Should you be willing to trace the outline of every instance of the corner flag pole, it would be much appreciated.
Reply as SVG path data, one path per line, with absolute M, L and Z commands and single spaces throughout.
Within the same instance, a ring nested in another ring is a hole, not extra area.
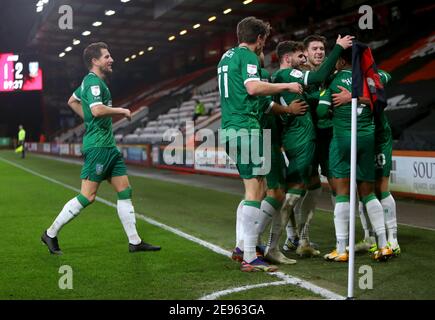
M 349 251 L 348 274 L 348 290 L 347 299 L 354 299 L 354 278 L 355 272 L 354 268 L 355 254 L 355 215 L 356 193 L 356 167 L 357 145 L 357 111 L 358 97 L 362 96 L 361 83 L 362 79 L 360 65 L 360 54 L 359 47 L 356 40 L 354 40 L 352 46 L 352 92 L 351 115 L 351 147 L 350 180 L 350 202 L 349 225 Z
M 350 188 L 350 208 L 349 231 L 349 253 L 348 276 L 348 291 L 347 298 L 351 300 L 354 296 L 354 275 L 355 271 L 354 269 L 355 247 L 355 215 L 356 193 L 356 167 L 357 133 L 357 108 L 358 98 L 352 98 L 351 119 L 351 165 Z

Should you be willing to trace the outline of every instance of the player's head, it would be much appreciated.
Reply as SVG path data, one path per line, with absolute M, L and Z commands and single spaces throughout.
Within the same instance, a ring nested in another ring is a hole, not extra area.
M 83 59 L 86 66 L 89 70 L 96 68 L 104 74 L 112 74 L 112 65 L 114 61 L 111 56 L 107 45 L 103 42 L 96 42 L 98 43 L 93 43 L 87 46 L 84 50 L 83 55 Z
M 20 124 L 19 126 L 19 130 L 22 130 L 23 129 L 23 125 Z
M 350 68 L 352 65 L 352 50 L 350 49 L 345 49 L 347 50 L 343 50 L 338 60 L 337 59 L 336 68 L 337 70 L 341 70 L 343 69 Z
M 304 52 L 307 58 L 308 62 L 311 66 L 316 67 L 320 65 L 323 61 L 325 57 L 326 38 L 322 36 L 318 35 L 311 35 L 302 40 L 305 48 Z
M 276 53 L 282 67 L 287 67 L 298 68 L 306 62 L 306 58 L 303 52 L 304 48 L 303 43 L 294 41 L 283 41 L 278 44 L 276 48 Z
M 270 33 L 270 25 L 263 21 L 254 17 L 247 17 L 239 22 L 237 26 L 237 35 L 239 44 L 244 43 L 251 45 L 255 45 L 255 51 L 258 55 L 263 49 L 267 38 Z

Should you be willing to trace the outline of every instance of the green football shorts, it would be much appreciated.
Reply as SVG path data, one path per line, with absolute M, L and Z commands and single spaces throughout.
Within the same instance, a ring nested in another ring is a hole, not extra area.
M 85 151 L 83 155 L 84 159 L 84 165 L 83 165 L 80 177 L 84 180 L 89 180 L 95 182 L 100 182 L 112 177 L 127 175 L 127 171 L 121 152 L 115 147 L 99 147 L 97 148 L 91 148 Z
M 330 158 L 329 162 L 330 166 L 330 173 L 333 178 L 350 178 L 351 138 L 350 136 L 333 136 L 330 147 Z M 357 139 L 357 170 L 356 177 L 358 181 L 373 182 L 375 177 L 374 156 L 374 135 L 358 136 Z
M 270 172 L 266 175 L 267 185 L 267 189 L 273 189 L 284 188 L 285 186 L 286 167 L 284 157 L 282 152 L 280 146 L 276 145 L 272 145 L 271 150 L 271 168 Z
M 243 136 L 238 136 L 228 140 L 225 142 L 226 152 L 227 154 L 235 163 L 241 178 L 246 179 L 251 179 L 257 177 L 263 177 L 268 173 L 263 173 L 261 169 L 263 167 L 262 140 L 262 136 L 247 135 Z
M 297 147 L 289 149 L 285 149 L 285 153 L 289 162 L 287 167 L 286 180 L 287 183 L 302 183 L 309 184 L 312 175 L 313 169 L 313 161 L 315 153 L 315 141 L 311 140 Z

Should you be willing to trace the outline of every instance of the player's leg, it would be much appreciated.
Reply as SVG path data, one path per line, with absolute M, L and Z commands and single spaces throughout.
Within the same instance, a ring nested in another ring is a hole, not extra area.
M 392 255 L 392 250 L 387 245 L 384 214 L 382 206 L 380 202 L 377 198 L 374 192 L 375 168 L 373 160 L 374 158 L 374 135 L 368 135 L 366 136 L 358 137 L 358 157 L 357 170 L 358 192 L 365 207 L 371 224 L 376 235 L 378 249 L 372 257 L 377 260 L 382 260 Z
M 297 225 L 294 210 L 289 213 L 289 217 L 288 222 L 285 228 L 286 230 L 286 236 L 287 234 L 286 240 L 283 246 L 283 251 L 287 252 L 296 250 L 299 244 L 299 237 L 297 229 Z M 298 202 L 295 207 L 297 208 L 300 206 Z
M 287 187 L 286 198 L 281 209 L 283 219 L 282 221 L 285 226 L 287 235 L 283 250 L 286 251 L 295 250 L 299 244 L 298 223 L 296 215 L 296 208 L 300 208 L 300 204 L 306 193 L 305 183 L 307 183 L 307 176 L 309 176 L 309 165 L 311 164 L 313 155 L 311 152 L 309 157 L 306 156 L 307 150 L 314 150 L 314 143 L 307 147 L 303 145 L 296 148 L 286 148 L 285 153 L 287 161 L 287 170 L 286 175 Z M 272 247 L 276 243 L 272 240 Z M 307 157 L 310 162 L 306 162 Z M 279 238 L 275 241 L 279 241 Z
M 59 247 L 58 242 L 57 236 L 61 229 L 65 225 L 78 216 L 80 212 L 94 201 L 99 184 L 99 182 L 95 182 L 87 180 L 82 180 L 81 191 L 79 195 L 73 198 L 66 203 L 52 224 L 44 233 L 41 238 L 44 243 L 48 246 L 50 252 L 56 254 L 61 254 L 61 251 Z
M 157 251 L 161 249 L 159 246 L 154 246 L 150 244 L 143 242 L 137 231 L 136 224 L 136 219 L 134 207 L 132 201 L 132 191 L 126 171 L 127 171 L 121 153 L 115 148 L 111 149 L 110 159 L 111 169 L 108 177 L 110 182 L 117 194 L 118 199 L 117 202 L 117 211 L 118 215 L 128 239 L 130 252 L 149 251 Z
M 236 243 L 235 247 L 232 252 L 232 259 L 236 261 L 241 262 L 243 261 L 243 250 L 244 246 L 243 235 L 244 231 L 243 229 L 242 214 L 242 210 L 245 199 L 242 199 L 239 204 L 236 211 Z
M 362 199 L 362 201 L 367 211 L 368 216 L 371 224 L 376 235 L 377 245 L 377 250 L 373 250 L 373 255 L 372 257 L 376 260 L 384 260 L 392 255 L 393 253 L 387 242 L 385 223 L 383 208 L 380 202 L 374 193 L 374 187 L 372 182 L 359 182 L 358 185 L 358 191 Z
M 245 272 L 260 271 L 272 272 L 277 270 L 276 266 L 269 265 L 257 257 L 256 248 L 259 232 L 258 224 L 261 224 L 262 220 L 266 219 L 266 215 L 260 209 L 261 205 L 261 201 L 264 195 L 263 185 L 263 177 L 255 177 L 251 178 L 243 178 L 245 189 L 245 199 L 242 211 L 242 220 L 244 233 L 243 237 L 244 241 L 243 256 L 243 261 L 240 269 Z
M 392 138 L 390 134 L 385 141 L 377 146 L 376 163 L 376 181 L 375 186 L 376 190 L 376 194 L 383 207 L 387 232 L 387 238 L 395 255 L 400 254 L 401 250 L 397 238 L 397 229 L 396 206 L 395 200 L 389 191 L 389 178 L 392 166 Z
M 393 197 L 389 191 L 389 177 L 382 177 L 376 183 L 376 190 L 382 206 L 384 210 L 384 214 L 386 227 L 387 231 L 387 240 L 393 251 L 394 255 L 399 255 L 401 252 L 397 237 L 397 226 L 396 209 L 396 205 L 395 201 Z
M 282 188 L 276 188 L 274 189 L 268 189 L 266 198 L 263 202 L 267 201 L 269 204 L 269 211 L 272 215 L 272 224 L 270 230 L 268 245 L 265 251 L 265 258 L 269 261 L 273 263 L 286 264 L 295 264 L 297 260 L 290 259 L 284 256 L 280 250 L 276 242 L 271 250 L 270 245 L 272 241 L 279 241 L 279 237 L 282 233 L 283 223 L 284 217 L 283 219 L 281 208 L 283 203 L 285 199 L 285 193 Z M 277 234 L 279 232 L 279 236 Z M 262 206 L 263 209 L 263 203 Z
M 372 247 L 375 251 L 376 243 L 375 233 L 371 224 L 369 216 L 366 207 L 363 202 L 361 194 L 359 194 L 358 211 L 361 223 L 364 233 L 364 239 L 355 244 L 355 252 L 368 252 Z
M 281 207 L 285 198 L 285 194 L 282 189 L 285 187 L 285 177 L 284 179 L 285 165 L 283 156 L 278 145 L 272 145 L 271 152 L 271 168 L 269 172 L 266 176 L 266 183 L 265 190 L 267 190 L 266 195 L 261 204 L 261 209 L 269 218 L 264 219 L 259 226 L 259 230 L 260 234 L 259 241 L 267 226 L 271 221 L 276 224 Z
M 305 145 L 305 149 L 301 158 L 301 162 L 305 164 L 303 172 L 303 177 L 304 183 L 308 186 L 306 194 L 300 203 L 300 210 L 296 212 L 298 228 L 298 232 L 300 239 L 296 253 L 301 256 L 310 257 L 319 255 L 320 251 L 316 249 L 311 245 L 309 237 L 309 224 L 314 215 L 314 211 L 317 204 L 317 201 L 322 191 L 321 186 L 320 177 L 318 173 L 318 161 L 314 162 L 315 154 L 315 142 L 311 140 L 311 143 Z M 315 162 L 315 168 L 313 165 Z
M 336 189 L 336 203 L 334 209 L 334 222 L 336 238 L 336 248 L 330 253 L 325 255 L 324 258 L 329 261 L 344 262 L 348 261 L 348 255 L 346 249 L 349 237 L 349 228 L 350 196 L 350 137 L 334 137 L 331 142 L 329 155 L 330 171 L 331 176 L 334 178 L 334 185 Z
M 97 164 L 101 162 L 102 160 L 99 154 L 99 149 L 86 151 L 84 164 L 82 168 L 81 175 L 82 182 L 80 194 L 67 202 L 52 224 L 44 233 L 40 239 L 48 246 L 50 252 L 53 253 L 60 254 L 61 252 L 58 243 L 57 236 L 62 227 L 78 216 L 81 211 L 95 200 L 96 195 L 99 185 L 103 178 L 103 172 L 96 172 Z
M 258 225 L 264 224 L 264 219 L 268 219 L 268 216 L 260 210 L 261 202 L 264 197 L 265 191 L 264 177 L 257 174 L 258 170 L 262 164 L 254 164 L 251 157 L 253 148 L 261 152 L 261 148 L 256 148 L 256 143 L 260 143 L 259 139 L 252 139 L 248 136 L 239 137 L 225 141 L 227 153 L 237 165 L 240 176 L 243 180 L 245 188 L 245 199 L 241 211 L 241 220 L 243 227 L 243 260 L 241 266 L 241 270 L 246 272 L 257 271 L 275 271 L 278 269 L 274 266 L 270 266 L 262 260 L 257 258 L 256 248 L 259 232 Z
M 369 217 L 366 208 L 363 203 L 361 199 L 360 199 L 358 203 L 358 212 L 363 230 L 364 230 L 364 239 L 358 242 L 355 246 L 355 251 L 358 252 L 367 252 L 376 242 L 375 238 L 375 234 L 371 225 Z
M 336 185 L 337 189 L 336 204 L 334 210 L 334 222 L 336 237 L 336 249 L 323 257 L 329 261 L 344 262 L 348 261 L 348 254 L 346 250 L 349 240 L 349 228 L 350 196 L 350 186 L 349 188 L 350 178 L 336 178 Z

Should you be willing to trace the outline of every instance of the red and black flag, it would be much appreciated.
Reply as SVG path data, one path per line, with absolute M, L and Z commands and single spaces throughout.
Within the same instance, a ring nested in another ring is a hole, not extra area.
M 386 107 L 387 103 L 384 89 L 370 48 L 365 44 L 355 41 L 354 40 L 352 47 L 352 98 L 364 97 L 369 99 L 371 102 L 371 109 L 375 114 L 382 110 Z

